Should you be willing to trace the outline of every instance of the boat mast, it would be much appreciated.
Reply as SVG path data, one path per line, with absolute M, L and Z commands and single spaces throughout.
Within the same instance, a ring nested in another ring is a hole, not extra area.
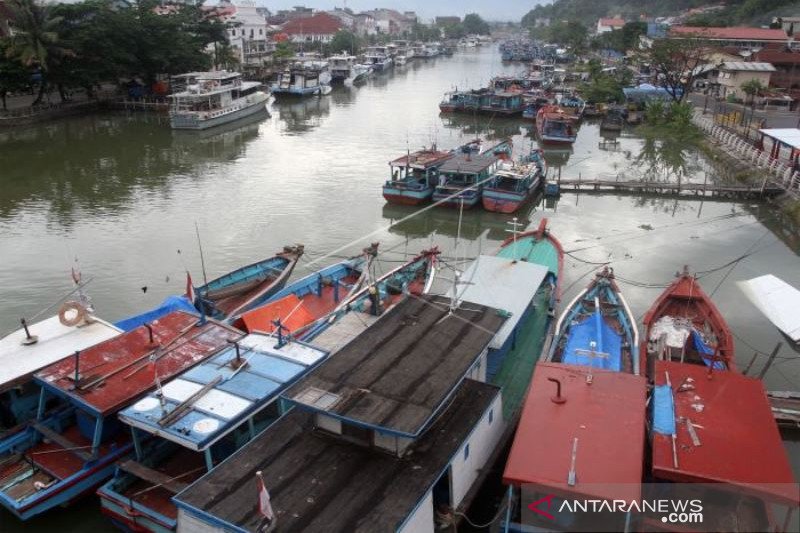
M 208 285 L 206 270 L 202 245 L 200 237 L 199 228 L 198 223 L 195 221 L 196 234 L 198 242 L 199 249 L 203 276 L 204 281 L 204 285 Z

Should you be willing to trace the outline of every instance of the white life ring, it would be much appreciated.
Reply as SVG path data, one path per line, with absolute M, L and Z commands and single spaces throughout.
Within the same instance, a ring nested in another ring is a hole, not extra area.
M 86 321 L 88 317 L 88 311 L 82 304 L 76 301 L 67 301 L 60 307 L 58 315 L 60 321 L 64 326 L 71 327 L 76 326 Z

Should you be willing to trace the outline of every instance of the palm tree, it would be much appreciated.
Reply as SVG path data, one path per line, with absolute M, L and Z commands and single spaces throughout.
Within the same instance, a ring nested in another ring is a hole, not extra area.
M 59 40 L 58 27 L 62 18 L 53 15 L 49 4 L 45 4 L 40 0 L 10 0 L 9 5 L 13 14 L 13 33 L 10 39 L 7 55 L 15 58 L 22 62 L 25 66 L 38 69 L 41 76 L 39 93 L 32 105 L 36 105 L 40 103 L 47 89 L 47 74 L 53 62 L 70 53 L 58 44 Z
M 755 98 L 758 95 L 766 88 L 759 79 L 753 78 L 741 84 L 740 89 L 748 96 L 751 109 L 751 121 L 754 114 Z M 742 123 L 744 123 L 744 112 L 742 118 Z

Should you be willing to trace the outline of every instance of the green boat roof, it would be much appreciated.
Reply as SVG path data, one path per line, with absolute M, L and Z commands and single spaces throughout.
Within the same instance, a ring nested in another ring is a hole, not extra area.
M 512 242 L 501 248 L 497 255 L 504 258 L 521 260 L 546 266 L 555 277 L 559 276 L 559 251 L 550 239 L 538 239 L 532 235 L 517 238 L 516 242 Z

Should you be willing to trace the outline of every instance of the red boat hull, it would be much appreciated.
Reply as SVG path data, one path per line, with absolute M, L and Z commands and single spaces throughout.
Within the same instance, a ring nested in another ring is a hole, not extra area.
M 509 214 L 516 212 L 524 202 L 524 200 L 518 201 L 504 200 L 500 200 L 484 197 L 482 199 L 483 208 L 488 211 Z
M 409 196 L 387 194 L 383 194 L 384 199 L 389 203 L 399 205 L 403 205 L 414 206 L 423 204 L 429 202 L 431 198 L 417 198 Z

